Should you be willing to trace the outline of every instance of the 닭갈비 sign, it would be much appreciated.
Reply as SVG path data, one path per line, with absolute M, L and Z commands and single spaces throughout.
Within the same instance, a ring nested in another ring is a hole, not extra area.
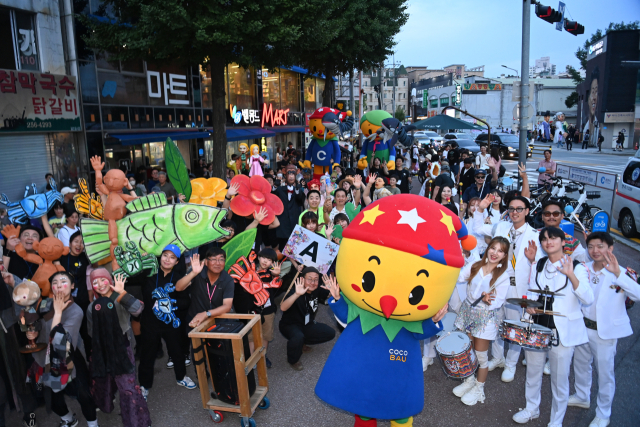
M 295 259 L 297 263 L 318 269 L 321 274 L 326 274 L 338 253 L 339 246 L 325 238 L 298 225 L 296 225 L 283 251 L 284 256 Z

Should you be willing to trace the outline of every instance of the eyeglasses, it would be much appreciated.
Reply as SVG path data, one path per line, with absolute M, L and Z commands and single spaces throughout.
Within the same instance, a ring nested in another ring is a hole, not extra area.
M 485 178 L 485 176 L 477 176 L 474 178 L 484 180 Z
M 305 278 L 305 281 L 311 283 L 319 283 L 319 278 L 311 279 L 313 278 Z
M 207 261 L 213 263 L 220 263 L 224 264 L 226 260 L 223 258 L 207 258 Z
M 557 218 L 562 214 L 560 213 L 562 212 L 558 211 L 551 212 L 547 211 L 542 212 L 542 213 L 545 218 L 548 218 L 552 216 L 555 218 Z
M 521 207 L 515 208 L 509 207 L 508 210 L 509 213 L 518 212 L 516 213 L 521 213 L 527 208 Z

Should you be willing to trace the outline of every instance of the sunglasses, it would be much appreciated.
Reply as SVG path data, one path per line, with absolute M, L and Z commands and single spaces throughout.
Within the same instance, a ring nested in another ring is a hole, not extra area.
M 485 178 L 485 176 L 476 176 L 476 179 L 479 179 L 484 180 Z
M 552 216 L 555 218 L 558 218 L 561 214 L 561 212 L 560 211 L 548 212 L 550 211 L 545 211 L 542 213 L 545 218 L 548 218 Z
M 508 210 L 509 213 L 518 212 L 516 213 L 521 213 L 527 208 L 521 207 L 515 208 L 509 207 Z

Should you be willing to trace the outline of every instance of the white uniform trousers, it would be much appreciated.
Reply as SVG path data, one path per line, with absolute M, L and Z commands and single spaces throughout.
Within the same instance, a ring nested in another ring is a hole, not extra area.
M 516 320 L 520 320 L 522 317 L 522 309 L 518 306 L 506 303 L 500 308 L 499 319 Z M 508 342 L 509 347 L 505 361 L 505 365 L 508 367 L 515 367 L 518 361 L 522 347 L 514 343 Z M 504 357 L 504 340 L 498 336 L 492 343 L 492 357 L 500 359 Z M 510 286 L 509 292 L 506 298 L 520 298 L 516 295 L 511 295 L 513 292 L 517 293 L 514 286 Z
M 526 408 L 533 413 L 539 409 L 541 398 L 541 390 L 544 366 L 548 354 L 550 363 L 551 373 L 550 377 L 551 381 L 552 400 L 550 421 L 549 424 L 555 424 L 562 425 L 563 419 L 566 412 L 568 400 L 570 394 L 569 381 L 570 367 L 575 347 L 566 347 L 561 344 L 554 346 L 549 350 L 542 351 L 525 349 L 525 356 L 527 361 L 526 372 Z
M 598 391 L 596 417 L 603 419 L 609 419 L 611 414 L 611 409 L 615 391 L 615 383 L 614 362 L 617 346 L 617 339 L 604 340 L 599 337 L 596 330 L 587 329 L 589 342 L 576 347 L 574 358 L 574 365 L 576 396 L 581 400 L 589 402 L 592 382 L 592 364 L 594 361 L 598 375 Z
M 436 356 L 435 345 L 436 347 L 437 340 L 439 337 L 435 335 L 431 337 L 424 340 L 423 351 L 423 356 L 426 357 L 435 358 Z

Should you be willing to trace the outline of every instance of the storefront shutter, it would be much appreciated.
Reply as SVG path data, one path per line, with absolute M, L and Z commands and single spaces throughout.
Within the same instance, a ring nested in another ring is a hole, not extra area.
M 19 201 L 23 198 L 26 186 L 30 186 L 34 182 L 39 192 L 45 185 L 45 174 L 52 171 L 50 156 L 46 142 L 46 135 L 42 134 L 32 135 L 0 136 L 0 192 L 5 193 L 11 202 Z

